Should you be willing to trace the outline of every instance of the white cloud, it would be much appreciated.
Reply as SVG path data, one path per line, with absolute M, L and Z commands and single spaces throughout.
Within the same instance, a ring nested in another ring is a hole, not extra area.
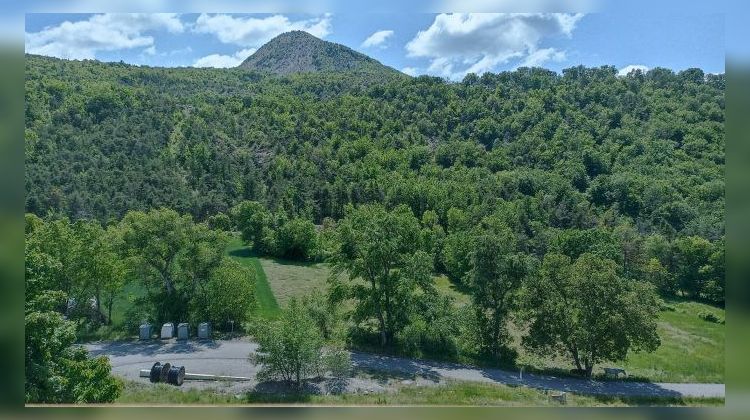
M 413 67 L 405 67 L 401 69 L 401 72 L 410 76 L 416 76 L 419 74 L 419 70 L 417 68 Z
M 643 65 L 628 65 L 618 71 L 618 76 L 624 76 L 628 75 L 631 71 L 635 70 L 639 70 L 645 73 L 650 69 L 647 66 Z
M 565 60 L 567 54 L 563 51 L 559 51 L 554 48 L 546 48 L 537 50 L 529 54 L 517 67 L 537 67 L 548 61 L 559 62 Z
M 394 30 L 381 30 L 374 33 L 367 38 L 361 45 L 361 47 L 366 48 L 374 47 L 379 45 L 381 48 L 385 47 L 384 42 L 390 37 L 394 35 Z
M 433 2 L 434 7 L 428 8 L 428 11 L 443 11 L 448 10 L 456 12 L 571 12 L 596 12 L 600 10 L 603 2 L 600 0 L 438 0 Z
M 446 77 L 457 79 L 470 72 L 482 73 L 514 59 L 538 65 L 545 61 L 564 58 L 564 53 L 550 48 L 540 48 L 542 41 L 555 36 L 565 36 L 570 37 L 578 21 L 582 18 L 582 14 L 549 13 L 531 14 L 466 13 L 439 14 L 428 29 L 419 32 L 406 46 L 408 56 L 429 58 L 431 62 L 428 71 Z
M 331 14 L 326 14 L 320 17 L 303 20 L 291 21 L 284 15 L 274 15 L 263 18 L 245 17 L 234 17 L 230 15 L 222 14 L 211 15 L 201 14 L 196 20 L 193 30 L 199 33 L 211 34 L 217 37 L 222 43 L 239 45 L 245 47 L 259 47 L 274 37 L 282 33 L 294 30 L 299 30 L 307 32 L 319 38 L 323 38 L 331 33 Z
M 137 14 L 116 14 L 108 13 L 94 15 L 87 19 L 74 22 L 66 21 L 54 26 L 46 27 L 40 31 L 25 34 L 25 49 L 27 53 L 44 55 L 70 59 L 93 59 L 98 51 L 110 51 L 143 47 L 147 50 L 155 44 L 152 36 L 143 35 L 147 31 L 166 30 L 172 33 L 178 33 L 184 31 L 184 26 L 177 14 L 158 13 L 154 14 L 141 13 Z
M 232 55 L 213 54 L 199 58 L 194 62 L 193 67 L 205 67 L 224 68 L 235 67 L 242 63 L 246 58 L 253 54 L 256 50 L 255 48 L 249 48 L 238 51 Z
M 143 50 L 143 53 L 149 55 L 155 55 L 156 53 L 156 49 L 154 45 L 151 46 Z

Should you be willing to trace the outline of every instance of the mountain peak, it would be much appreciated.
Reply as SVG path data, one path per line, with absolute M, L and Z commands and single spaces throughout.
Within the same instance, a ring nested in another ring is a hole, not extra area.
M 262 46 L 253 54 L 240 64 L 240 68 L 283 75 L 307 72 L 342 71 L 363 71 L 381 73 L 398 73 L 397 71 L 380 63 L 376 60 L 341 44 L 322 40 L 304 31 L 295 30 L 278 35 Z

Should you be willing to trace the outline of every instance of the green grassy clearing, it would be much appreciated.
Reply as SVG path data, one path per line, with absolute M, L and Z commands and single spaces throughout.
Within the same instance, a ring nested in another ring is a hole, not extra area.
M 407 385 L 399 386 L 391 392 L 376 394 L 316 395 L 291 393 L 283 394 L 269 394 L 251 393 L 234 395 L 215 390 L 185 390 L 162 384 L 149 384 L 127 381 L 123 393 L 115 404 L 202 404 L 221 405 L 244 404 L 311 404 L 334 405 L 456 405 L 479 406 L 561 406 L 541 391 L 532 388 L 467 382 L 452 382 L 442 386 L 423 386 Z M 567 406 L 724 406 L 724 399 L 662 398 L 615 398 L 586 396 L 567 394 Z
M 725 310 L 705 304 L 682 300 L 671 300 L 666 302 L 674 311 L 665 310 L 660 313 L 659 332 L 663 344 L 653 353 L 631 353 L 626 361 L 612 364 L 627 370 L 632 379 L 658 381 L 683 382 L 707 382 L 720 383 L 724 381 L 724 347 L 725 325 L 706 322 L 697 315 L 701 311 L 712 312 L 721 319 L 725 319 Z M 324 288 L 329 269 L 323 264 L 293 264 L 267 259 L 260 260 L 274 294 L 278 297 L 280 302 L 285 302 L 292 296 L 304 296 L 315 288 Z M 571 362 L 564 357 L 538 357 L 527 353 L 520 347 L 520 338 L 523 332 L 518 326 L 512 326 L 511 331 L 522 360 L 539 370 L 566 374 L 571 367 Z M 445 276 L 435 276 L 435 284 L 438 291 L 454 298 L 457 305 L 465 305 L 470 303 L 470 296 L 459 286 L 454 284 Z
M 721 319 L 725 319 L 725 310 L 703 303 L 679 299 L 670 299 L 664 303 L 675 310 L 661 310 L 658 331 L 662 342 L 660 347 L 653 353 L 631 353 L 626 361 L 612 364 L 626 370 L 632 379 L 656 381 L 724 383 L 725 324 L 706 322 L 697 315 L 701 312 L 710 312 Z M 563 357 L 548 357 L 542 358 L 529 354 L 520 347 L 520 340 L 524 330 L 514 324 L 511 329 L 515 344 L 523 360 L 540 370 L 547 370 L 565 374 L 572 366 L 569 360 Z M 436 277 L 436 285 L 439 291 L 455 298 L 458 305 L 470 303 L 470 297 L 444 276 Z
M 327 264 L 321 263 L 302 263 L 272 258 L 258 258 L 261 266 L 264 271 L 273 294 L 279 305 L 284 306 L 292 298 L 301 298 L 316 290 L 324 292 L 327 286 L 326 282 L 332 271 Z
M 452 297 L 455 301 L 456 305 L 461 306 L 471 303 L 471 297 L 461 286 L 454 283 L 445 275 L 433 276 L 435 286 L 438 291 L 443 294 Z
M 259 260 L 251 251 L 247 246 L 245 246 L 239 238 L 234 238 L 230 243 L 227 249 L 227 254 L 242 265 L 255 271 L 256 277 L 255 293 L 257 302 L 256 315 L 266 318 L 274 318 L 279 315 L 280 309 L 263 268 Z

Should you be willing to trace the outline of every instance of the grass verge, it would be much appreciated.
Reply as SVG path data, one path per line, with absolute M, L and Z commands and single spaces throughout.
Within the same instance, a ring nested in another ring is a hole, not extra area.
M 256 297 L 257 307 L 254 314 L 264 318 L 268 318 L 272 319 L 278 316 L 280 309 L 276 299 L 270 286 L 265 272 L 259 260 L 252 252 L 249 247 L 245 246 L 239 238 L 235 238 L 230 243 L 227 249 L 227 255 L 234 259 L 242 265 L 255 271 L 256 277 L 255 291 Z
M 294 405 L 299 404 L 344 405 L 429 405 L 502 406 L 562 406 L 557 402 L 541 391 L 532 388 L 465 382 L 453 382 L 439 386 L 421 386 L 409 385 L 401 386 L 389 392 L 372 394 L 315 395 L 299 393 L 273 394 L 249 393 L 235 395 L 212 390 L 180 389 L 169 385 L 159 384 L 155 385 L 129 381 L 125 385 L 123 393 L 115 404 L 197 404 L 220 405 L 269 404 Z M 716 398 L 707 399 L 693 398 L 627 398 L 587 396 L 567 394 L 567 406 L 724 406 L 724 399 Z

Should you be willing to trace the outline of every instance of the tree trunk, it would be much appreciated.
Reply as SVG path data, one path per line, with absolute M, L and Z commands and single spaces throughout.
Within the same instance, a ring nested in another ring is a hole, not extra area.
M 574 346 L 571 350 L 572 355 L 574 360 L 574 362 L 578 371 L 583 371 L 583 368 L 580 362 L 580 359 L 578 353 L 577 348 Z
M 97 322 L 101 321 L 103 317 L 103 315 L 101 309 L 101 293 L 97 288 L 95 297 L 96 305 L 96 310 Z
M 585 374 L 586 372 L 586 377 L 589 377 L 589 379 L 592 375 L 593 367 L 593 363 L 587 363 L 585 369 L 586 369 Z
M 385 320 L 382 311 L 378 311 L 378 316 L 380 327 L 380 335 L 381 347 L 385 347 L 387 343 L 387 337 Z
M 385 318 L 383 313 L 381 300 L 376 285 L 374 278 L 371 278 L 371 288 L 377 300 L 377 304 L 376 308 L 379 325 L 380 335 L 381 347 L 385 347 L 387 343 L 387 339 L 386 326 Z

